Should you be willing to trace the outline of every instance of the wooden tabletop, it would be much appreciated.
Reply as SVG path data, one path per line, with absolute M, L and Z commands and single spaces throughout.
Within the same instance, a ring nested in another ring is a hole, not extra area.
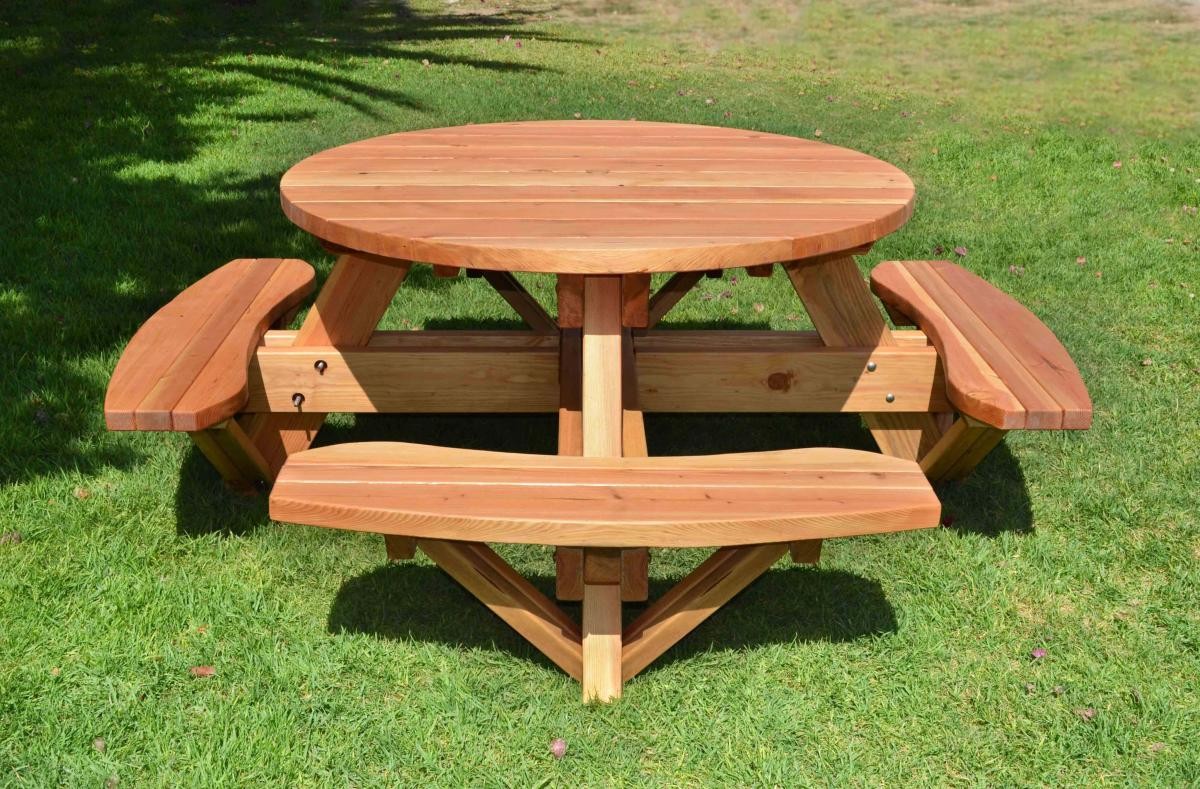
M 628 121 L 540 121 L 466 126 L 399 133 L 352 143 L 316 154 L 291 168 L 281 180 L 281 199 L 286 216 L 303 229 L 332 244 L 392 258 L 496 270 L 599 274 L 711 269 L 787 261 L 848 250 L 868 244 L 899 228 L 911 214 L 915 188 L 899 168 L 862 153 L 815 141 L 752 131 L 693 125 Z

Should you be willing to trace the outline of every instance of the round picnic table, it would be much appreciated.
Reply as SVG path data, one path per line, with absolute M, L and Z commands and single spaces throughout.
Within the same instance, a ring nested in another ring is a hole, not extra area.
M 610 455 L 646 452 L 633 386 L 622 397 L 622 367 L 627 381 L 634 375 L 628 330 L 652 327 L 705 273 L 745 266 L 752 275 L 770 275 L 773 264 L 783 263 L 825 346 L 869 347 L 896 344 L 851 257 L 902 225 L 911 215 L 915 189 L 900 169 L 866 154 L 821 142 L 762 132 L 684 124 L 625 121 L 538 121 L 474 125 L 398 133 L 329 148 L 294 165 L 281 179 L 281 203 L 288 218 L 344 256 L 317 300 L 314 317 L 302 328 L 295 344 L 365 344 L 412 261 L 432 263 L 440 274 L 456 274 L 459 267 L 481 272 L 537 331 L 562 334 L 563 348 L 583 347 L 580 359 L 567 352 L 564 367 L 582 366 L 582 404 L 571 389 L 576 375 L 564 375 L 560 431 L 561 454 Z M 873 432 L 889 454 L 916 457 L 914 418 L 900 415 L 909 405 L 895 402 L 900 382 L 877 397 L 881 415 L 867 417 Z M 511 275 L 513 271 L 558 274 L 558 320 L 550 318 Z M 650 273 L 671 272 L 676 276 L 650 298 Z M 773 390 L 792 388 L 786 377 L 769 382 Z
M 329 149 L 296 164 L 281 179 L 282 206 L 287 216 L 341 257 L 291 347 L 365 346 L 413 261 L 434 264 L 436 274 L 450 276 L 465 268 L 487 278 L 540 336 L 552 337 L 558 348 L 559 454 L 599 457 L 647 455 L 634 341 L 672 349 L 672 339 L 654 340 L 644 334 L 706 273 L 737 266 L 764 277 L 781 263 L 814 322 L 817 335 L 779 345 L 769 332 L 702 332 L 690 350 L 760 351 L 801 352 L 824 374 L 797 381 L 791 373 L 767 375 L 765 393 L 701 386 L 701 391 L 662 393 L 671 386 L 650 386 L 653 410 L 763 411 L 791 392 L 810 401 L 796 410 L 863 411 L 884 452 L 913 459 L 930 404 L 931 354 L 920 354 L 927 369 L 914 377 L 925 398 L 896 403 L 897 394 L 912 390 L 912 369 L 901 364 L 862 384 L 868 354 L 878 347 L 901 345 L 888 328 L 852 258 L 904 223 L 911 214 L 915 187 L 902 170 L 865 154 L 816 141 L 752 131 L 665 123 L 606 121 L 491 123 L 393 134 Z M 585 600 L 584 631 L 617 633 L 596 651 L 617 650 L 598 680 L 585 680 L 585 698 L 619 695 L 621 601 L 647 599 L 646 549 L 633 544 L 624 549 L 561 547 L 556 554 L 558 598 Z M 557 275 L 557 315 L 553 318 L 523 289 L 511 272 L 536 272 Z M 283 432 L 300 428 L 310 439 L 322 416 L 297 414 Z M 742 586 L 778 558 L 758 548 Z M 797 561 L 816 561 L 820 539 L 791 545 Z M 442 542 L 425 551 L 450 571 L 456 562 Z M 652 296 L 650 274 L 662 272 L 675 275 Z M 399 556 L 412 551 L 400 538 L 389 538 L 389 552 Z M 854 353 L 815 358 L 832 346 L 852 346 Z M 688 378 L 668 364 L 660 379 Z M 383 387 L 377 387 L 371 405 L 388 402 Z M 612 574 L 607 584 L 594 584 L 596 572 Z
M 284 211 L 299 227 L 326 241 L 350 249 L 391 258 L 493 270 L 606 275 L 715 269 L 789 261 L 857 249 L 899 228 L 910 216 L 914 195 L 913 183 L 900 169 L 865 154 L 820 142 L 774 134 L 704 126 L 626 121 L 500 123 L 399 133 L 338 146 L 301 161 L 284 175 L 280 189 Z
M 749 131 L 676 124 L 600 121 L 509 123 L 400 133 L 333 148 L 296 164 L 282 179 L 282 208 L 339 258 L 298 330 L 282 329 L 311 290 L 315 271 L 303 260 L 266 258 L 232 260 L 180 293 L 138 329 L 114 371 L 105 400 L 105 421 L 112 430 L 185 430 L 226 480 L 240 489 L 271 487 L 270 515 L 280 521 L 380 533 L 393 560 L 421 551 L 583 686 L 584 699 L 605 699 L 789 552 L 796 562 L 816 563 L 823 539 L 935 526 L 941 507 L 930 483 L 968 474 L 1011 429 L 1087 429 L 1092 403 L 1069 353 L 1033 313 L 980 277 L 947 261 L 887 261 L 873 268 L 869 289 L 853 258 L 902 225 L 912 212 L 913 184 L 899 169 L 864 154 L 818 142 Z M 861 415 L 882 453 L 820 447 L 688 457 L 649 457 L 642 412 L 856 413 Z M 389 442 L 365 442 L 310 448 L 326 414 L 333 413 L 558 413 L 558 457 Z M 785 272 L 816 331 L 651 330 L 702 277 L 741 266 L 752 276 L 770 276 L 777 265 Z M 377 325 L 415 262 L 432 264 L 435 276 L 483 276 L 532 330 L 378 331 Z M 648 548 L 715 547 L 706 560 L 622 628 L 622 602 L 648 600 Z M 487 546 L 492 542 L 556 545 L 556 597 L 583 602 L 578 623 Z M 527 292 L 514 272 L 540 272 L 557 277 L 555 315 Z M 900 328 L 889 329 L 872 290 Z M 651 274 L 671 274 L 652 294 Z

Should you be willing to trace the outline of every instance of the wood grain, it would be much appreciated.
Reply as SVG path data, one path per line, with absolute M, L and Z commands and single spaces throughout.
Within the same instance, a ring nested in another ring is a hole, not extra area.
M 106 425 L 113 430 L 170 430 L 199 431 L 231 418 L 245 402 L 248 385 L 246 372 L 253 350 L 267 329 L 278 318 L 300 303 L 313 286 L 313 268 L 301 260 L 243 259 L 230 262 L 194 284 L 153 315 L 128 344 L 110 379 L 105 401 Z
M 928 478 L 934 483 L 960 478 L 969 473 L 1003 438 L 1005 431 L 994 428 L 967 416 L 962 416 L 951 425 L 931 450 L 921 458 L 921 468 Z
M 585 456 L 617 456 L 621 454 L 622 430 L 622 394 L 621 277 L 587 277 L 584 286 L 585 309 L 584 313 L 582 369 L 583 452 Z
M 704 276 L 704 272 L 700 271 L 677 272 L 654 293 L 649 302 L 646 328 L 654 327 Z
M 1083 429 L 1090 426 L 1092 407 L 1086 388 L 1071 358 L 1051 331 L 1022 305 L 973 274 L 945 261 L 891 261 L 880 264 L 872 273 L 872 288 L 885 300 L 918 323 L 934 343 L 944 364 L 948 397 L 960 412 L 997 429 Z
M 888 328 L 852 257 L 827 257 L 815 261 L 796 261 L 786 265 L 785 269 L 824 343 L 832 347 L 857 346 L 878 346 L 882 349 L 896 345 L 896 337 Z M 863 419 L 880 449 L 891 456 L 914 460 L 919 457 L 922 447 L 931 445 L 940 433 L 939 424 L 922 402 L 922 391 L 917 391 L 915 400 L 907 388 L 895 387 L 884 391 L 874 407 L 861 408 Z M 864 372 L 863 377 L 878 384 L 877 371 L 873 373 Z
M 507 123 L 406 132 L 362 141 L 321 152 L 292 167 L 281 180 L 283 212 L 301 228 L 331 243 L 382 256 L 493 270 L 569 273 L 641 273 L 753 266 L 861 247 L 900 227 L 911 214 L 914 189 L 909 178 L 896 167 L 864 154 L 815 141 L 741 130 L 681 124 L 569 121 Z
M 644 420 L 638 397 L 638 366 L 632 332 L 626 328 L 622 336 L 622 454 L 626 457 L 645 457 L 649 456 Z M 627 602 L 644 602 L 649 596 L 648 570 L 649 566 L 649 554 L 647 548 L 628 548 L 622 551 L 621 600 Z
M 512 273 L 504 271 L 483 271 L 483 277 L 522 318 L 531 329 L 540 334 L 557 334 L 557 323 L 515 277 Z
M 582 609 L 582 695 L 584 703 L 592 701 L 608 702 L 621 696 L 622 682 L 622 643 L 621 636 L 622 624 L 620 583 L 594 584 L 585 582 Z M 585 567 L 588 555 L 593 548 L 585 551 Z M 617 556 L 619 568 L 619 551 Z
M 395 443 L 366 443 L 323 447 L 291 456 L 271 495 L 271 517 L 297 523 L 428 538 L 591 547 L 694 547 L 792 541 L 936 526 L 939 504 L 916 463 L 855 450 L 821 449 L 689 457 L 580 457 L 524 455 Z
M 411 267 L 411 262 L 355 253 L 341 254 L 299 330 L 293 337 L 292 347 L 315 346 L 361 346 L 367 344 Z M 307 448 L 315 438 L 325 419 L 325 412 L 299 406 L 257 415 L 249 435 L 276 472 L 288 455 Z
M 559 408 L 560 424 L 575 423 L 575 431 L 560 431 L 560 437 L 581 434 L 579 406 L 564 411 L 559 382 L 579 377 L 580 330 L 563 330 L 564 341 L 575 349 L 560 355 L 557 337 L 524 332 L 454 331 L 377 332 L 367 347 L 291 346 L 296 332 L 269 331 L 250 364 L 246 412 L 293 412 L 292 394 L 303 393 L 306 407 L 314 412 L 395 413 L 552 413 Z M 640 412 L 859 412 L 872 409 L 898 412 L 916 407 L 940 413 L 951 409 L 936 351 L 920 332 L 893 332 L 894 346 L 871 348 L 827 348 L 813 332 L 719 331 L 681 331 L 635 333 L 633 341 L 641 374 L 635 379 Z M 623 420 L 623 431 L 639 417 L 629 413 Z M 894 404 L 884 400 L 888 391 L 897 394 Z M 325 361 L 324 373 L 315 370 L 316 361 Z M 864 372 L 871 361 L 877 366 L 873 373 Z M 574 363 L 574 372 L 561 366 Z
M 483 544 L 421 539 L 416 545 L 441 568 L 569 675 L 579 680 L 583 675 L 581 636 L 580 628 L 550 600 L 519 575 L 493 551 Z

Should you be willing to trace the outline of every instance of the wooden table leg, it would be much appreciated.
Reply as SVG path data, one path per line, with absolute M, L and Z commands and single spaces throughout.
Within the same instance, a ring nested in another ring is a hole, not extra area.
M 583 455 L 581 372 L 582 333 L 579 329 L 564 327 L 561 331 L 559 372 L 560 398 L 558 433 L 558 455 Z M 625 328 L 622 334 L 622 454 L 626 456 L 647 456 L 647 450 L 643 417 L 637 402 L 636 370 L 631 331 Z M 565 601 L 579 601 L 583 599 L 583 548 L 560 546 L 555 549 L 556 598 Z M 621 599 L 626 602 L 642 602 L 648 598 L 648 550 L 644 548 L 631 548 L 622 550 Z M 582 276 L 573 279 L 559 276 L 559 313 L 570 323 L 582 324 Z M 625 318 L 630 317 L 630 286 L 626 277 L 623 286 L 623 310 Z
M 622 638 L 621 573 L 622 549 L 584 548 L 584 574 L 582 626 L 583 701 L 608 701 L 621 696 Z
M 585 279 L 582 345 L 582 383 L 583 455 L 591 457 L 620 456 L 622 451 L 622 278 L 614 276 L 596 276 Z M 584 579 L 582 629 L 583 668 L 583 701 L 607 701 L 621 696 L 621 634 L 620 551 L 611 549 L 585 549 L 584 554 Z
M 785 270 L 826 346 L 859 346 L 896 345 L 895 341 L 853 258 L 847 256 L 824 258 L 817 262 L 796 261 L 785 265 Z M 930 450 L 941 432 L 936 419 L 932 414 L 921 412 L 892 413 L 863 413 L 863 419 L 883 454 L 915 460 Z M 792 555 L 798 561 L 815 562 L 820 552 L 820 541 L 805 541 L 793 546 Z
M 347 253 L 340 256 L 294 340 L 293 347 L 312 345 L 365 346 L 412 266 L 408 261 L 390 261 Z M 305 413 L 302 407 L 295 413 L 268 413 L 249 415 L 242 423 L 251 440 L 271 467 L 272 479 L 289 455 L 308 448 L 325 419 L 325 413 Z
M 631 329 L 624 329 L 622 341 L 622 452 L 625 457 L 647 457 L 648 451 L 643 414 L 638 403 L 636 361 Z M 647 600 L 649 594 L 648 575 L 649 553 L 647 548 L 629 548 L 622 550 L 621 597 L 624 602 L 641 602 Z
M 558 417 L 558 455 L 581 456 L 583 452 L 582 403 L 582 334 L 579 328 L 565 328 L 561 330 L 559 352 L 559 391 L 560 399 Z M 583 550 L 576 547 L 560 546 L 555 548 L 556 585 L 555 594 L 559 600 L 578 601 L 583 599 Z M 580 304 L 580 323 L 582 308 Z M 560 315 L 562 310 L 560 299 Z

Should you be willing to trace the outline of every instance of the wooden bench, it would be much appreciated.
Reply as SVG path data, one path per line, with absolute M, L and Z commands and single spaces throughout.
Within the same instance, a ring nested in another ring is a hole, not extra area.
M 863 451 L 821 448 L 691 457 L 588 457 L 515 454 L 384 442 L 328 446 L 291 455 L 270 493 L 270 516 L 280 521 L 381 533 L 411 542 L 568 673 L 590 685 L 584 674 L 616 670 L 623 680 L 633 676 L 784 556 L 790 542 L 937 526 L 941 505 L 916 462 Z M 724 546 L 623 630 L 602 633 L 615 647 L 595 652 L 609 655 L 607 666 L 591 666 L 582 656 L 597 619 L 590 619 L 595 589 L 611 589 L 606 603 L 620 607 L 621 548 L 630 546 L 673 547 Z M 485 546 L 485 542 L 580 546 L 584 548 L 583 628 Z
M 871 273 L 871 287 L 897 321 L 918 326 L 936 347 L 943 367 L 948 400 L 962 415 L 921 462 L 932 480 L 965 475 L 1010 429 L 1087 429 L 1092 422 L 1092 406 L 1086 387 L 1071 357 L 1049 328 L 1020 303 L 979 277 L 947 261 L 887 261 L 877 266 Z
M 193 284 L 154 314 L 137 332 L 124 351 L 109 382 L 104 408 L 107 427 L 114 430 L 187 431 L 226 479 L 271 478 L 261 459 L 232 419 L 248 398 L 248 370 L 252 355 L 268 328 L 297 308 L 313 287 L 314 271 L 308 263 L 294 259 L 236 259 Z

